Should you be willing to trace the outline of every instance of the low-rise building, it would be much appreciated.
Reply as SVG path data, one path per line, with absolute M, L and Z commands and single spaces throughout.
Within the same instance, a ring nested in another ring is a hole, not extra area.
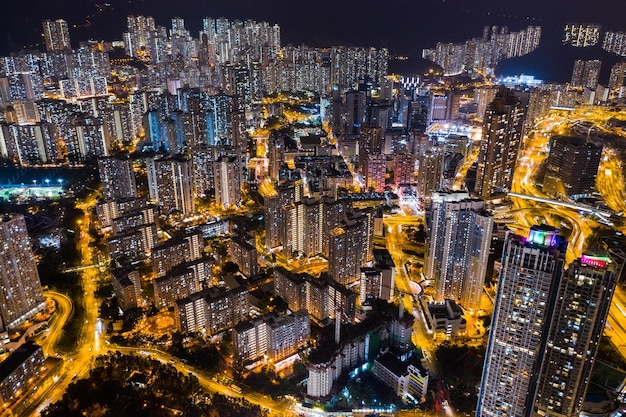
M 397 396 L 404 399 L 408 397 L 413 400 L 420 403 L 425 401 L 429 377 L 427 373 L 414 363 L 401 361 L 393 354 L 388 352 L 378 357 L 374 362 L 373 375 L 378 379 L 394 390 Z
M 218 220 L 202 224 L 196 227 L 202 234 L 204 238 L 209 238 L 227 234 L 229 230 L 229 226 L 230 222 L 226 220 Z
M 444 334 L 446 338 L 450 338 L 461 337 L 465 335 L 466 327 L 466 320 L 462 317 L 463 313 L 462 309 L 457 304 L 455 301 L 446 299 L 442 302 L 428 302 L 428 312 L 430 320 L 426 320 L 430 328 L 436 338 L 436 334 Z

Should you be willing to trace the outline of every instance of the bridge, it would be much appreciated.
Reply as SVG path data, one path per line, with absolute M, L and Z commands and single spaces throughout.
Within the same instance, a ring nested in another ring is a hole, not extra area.
M 578 203 L 556 200 L 542 197 L 511 192 L 507 194 L 511 197 L 515 197 L 529 200 L 536 201 L 572 209 L 596 216 L 600 221 L 610 226 L 614 224 L 610 221 L 610 217 L 614 215 L 612 212 L 587 205 Z

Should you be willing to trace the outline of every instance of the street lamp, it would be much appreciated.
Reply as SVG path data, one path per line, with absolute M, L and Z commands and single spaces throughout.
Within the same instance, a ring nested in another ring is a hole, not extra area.
M 50 180 L 46 178 L 45 180 L 46 186 L 49 186 Z

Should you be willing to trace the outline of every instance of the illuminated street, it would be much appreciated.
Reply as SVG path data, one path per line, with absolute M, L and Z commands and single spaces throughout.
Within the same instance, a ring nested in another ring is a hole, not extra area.
M 262 2 L 130 1 L 113 3 L 69 0 L 58 2 L 13 2 L 0 20 L 0 150 L 0 369 L 0 416 L 237 417 L 411 417 L 588 416 L 619 417 L 626 400 L 626 272 L 618 269 L 626 236 L 626 48 L 626 1 L 580 2 L 529 0 L 523 4 L 450 1 L 373 5 L 357 1 L 267 4 Z M 401 23 L 417 16 L 419 24 Z

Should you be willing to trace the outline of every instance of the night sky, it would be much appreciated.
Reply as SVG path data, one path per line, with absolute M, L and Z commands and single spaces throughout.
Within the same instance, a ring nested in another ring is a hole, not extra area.
M 618 58 L 603 52 L 599 47 L 583 50 L 561 46 L 562 28 L 566 22 L 602 24 L 603 30 L 626 31 L 626 0 L 482 0 L 478 1 L 458 0 L 399 0 L 394 2 L 369 0 L 320 0 L 307 2 L 295 0 L 108 0 L 112 7 L 92 18 L 90 27 L 71 28 L 85 24 L 85 17 L 96 13 L 96 5 L 107 0 L 16 0 L 11 2 L 0 16 L 0 54 L 5 55 L 41 41 L 41 20 L 63 18 L 70 23 L 70 35 L 75 47 L 80 40 L 91 38 L 107 40 L 120 39 L 125 27 L 125 16 L 129 14 L 153 15 L 158 25 L 170 27 L 170 17 L 179 16 L 185 19 L 187 27 L 196 37 L 204 16 L 262 20 L 281 25 L 282 44 L 305 44 L 315 46 L 347 45 L 388 47 L 391 53 L 409 55 L 412 59 L 402 67 L 392 65 L 392 69 L 405 73 L 422 70 L 423 64 L 418 58 L 422 48 L 434 46 L 437 41 L 459 42 L 469 38 L 481 36 L 483 25 L 508 25 L 510 30 L 518 30 L 530 24 L 538 24 L 544 28 L 540 49 L 528 56 L 507 61 L 498 68 L 499 73 L 531 73 L 546 80 L 562 82 L 568 80 L 574 58 L 598 58 L 604 61 L 602 82 L 607 76 L 611 66 Z

